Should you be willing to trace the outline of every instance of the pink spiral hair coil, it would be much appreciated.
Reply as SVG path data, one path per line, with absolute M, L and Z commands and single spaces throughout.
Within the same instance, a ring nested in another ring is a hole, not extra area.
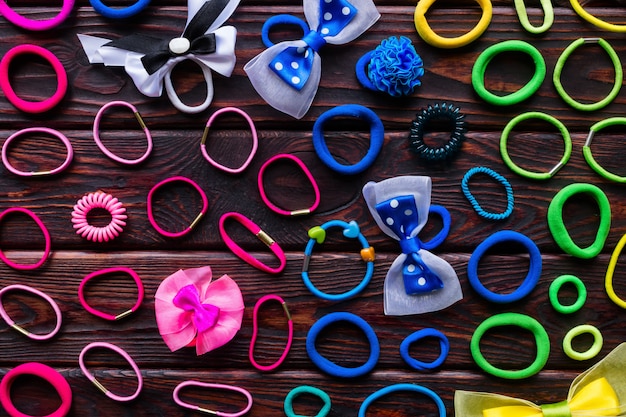
M 85 238 L 94 242 L 106 242 L 115 238 L 123 231 L 123 227 L 126 226 L 126 209 L 118 199 L 108 194 L 100 192 L 91 193 L 81 198 L 74 206 L 72 214 L 72 222 L 77 234 Z M 88 215 L 90 211 L 98 208 L 103 209 L 109 212 L 111 219 L 110 223 L 106 226 L 102 227 L 91 225 L 88 220 Z

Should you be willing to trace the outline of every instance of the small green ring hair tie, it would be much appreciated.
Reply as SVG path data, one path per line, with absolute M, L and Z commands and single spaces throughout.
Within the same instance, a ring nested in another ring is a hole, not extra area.
M 611 221 L 611 210 L 609 200 L 601 189 L 595 185 L 583 183 L 575 183 L 567 186 L 560 190 L 555 196 L 548 207 L 547 220 L 550 231 L 557 245 L 565 252 L 573 256 L 584 259 L 590 259 L 596 256 L 601 252 L 609 233 Z M 600 222 L 594 243 L 585 248 L 579 247 L 573 240 L 569 234 L 563 220 L 563 208 L 566 203 L 572 196 L 583 193 L 587 193 L 591 195 L 597 203 L 600 213 Z
M 626 183 L 626 176 L 620 176 L 610 172 L 597 163 L 592 154 L 591 147 L 592 140 L 597 132 L 607 127 L 617 125 L 626 125 L 626 117 L 612 117 L 598 122 L 591 127 L 588 136 L 582 149 L 585 160 L 590 167 L 598 174 L 602 177 L 611 181 L 622 183 Z
M 616 52 L 607 41 L 601 38 L 579 38 L 570 44 L 562 53 L 557 60 L 553 74 L 553 82 L 557 92 L 564 101 L 573 108 L 582 111 L 593 111 L 601 109 L 613 101 L 618 94 L 621 88 L 623 77 L 623 72 L 620 59 Z M 615 73 L 615 79 L 613 88 L 605 98 L 594 103 L 580 103 L 567 94 L 561 82 L 561 74 L 564 66 L 571 53 L 585 43 L 596 43 L 606 51 L 610 58 L 613 64 Z
M 506 165 L 515 173 L 523 177 L 536 180 L 547 180 L 556 174 L 568 161 L 572 152 L 572 143 L 570 135 L 565 125 L 553 116 L 540 112 L 527 112 L 519 115 L 512 119 L 505 127 L 501 135 L 500 144 L 500 150 L 501 156 Z M 549 122 L 558 128 L 563 138 L 565 148 L 563 155 L 559 162 L 549 171 L 545 173 L 541 173 L 529 171 L 518 166 L 513 162 L 508 152 L 507 145 L 509 133 L 521 122 L 532 118 L 537 118 Z
M 601 332 L 595 326 L 584 324 L 585 325 L 580 325 L 573 328 L 567 332 L 563 340 L 563 349 L 567 356 L 575 360 L 581 361 L 591 359 L 597 355 L 601 351 L 603 344 L 603 338 Z M 575 337 L 587 333 L 592 335 L 594 340 L 592 345 L 586 352 L 579 352 L 573 349 L 572 345 L 572 341 Z
M 294 413 L 293 400 L 297 397 L 303 394 L 309 394 L 322 399 L 323 405 L 318 413 L 313 417 L 323 417 L 327 416 L 331 409 L 331 398 L 326 392 L 316 387 L 305 385 L 301 385 L 291 390 L 287 395 L 284 402 L 284 412 L 287 417 L 305 417 Z
M 523 0 L 515 0 L 515 6 L 519 20 L 523 28 L 528 32 L 534 34 L 540 34 L 545 32 L 550 29 L 554 21 L 554 12 L 551 0 L 540 0 L 544 15 L 544 20 L 542 25 L 538 26 L 533 26 L 529 21 L 526 8 Z
M 552 282 L 549 288 L 549 297 L 552 307 L 558 312 L 562 314 L 570 314 L 580 310 L 586 301 L 587 293 L 585 285 L 581 279 L 573 275 L 561 275 Z M 570 283 L 575 286 L 577 293 L 577 297 L 574 303 L 567 305 L 563 305 L 560 301 L 558 297 L 559 292 L 563 285 Z

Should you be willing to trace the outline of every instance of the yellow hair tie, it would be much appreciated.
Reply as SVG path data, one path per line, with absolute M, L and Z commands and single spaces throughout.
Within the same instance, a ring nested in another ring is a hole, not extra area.
M 578 0 L 570 0 L 571 5 L 574 10 L 580 17 L 599 28 L 609 31 L 614 32 L 626 32 L 626 25 L 618 25 L 606 22 L 592 15 L 585 10 L 580 4 Z

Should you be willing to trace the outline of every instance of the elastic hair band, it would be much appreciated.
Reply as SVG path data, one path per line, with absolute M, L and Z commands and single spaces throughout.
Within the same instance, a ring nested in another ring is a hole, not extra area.
M 562 314 L 571 314 L 579 310 L 585 303 L 587 295 L 587 291 L 585 285 L 581 279 L 573 275 L 561 275 L 554 280 L 550 285 L 549 290 L 549 297 L 552 307 L 558 312 Z M 572 284 L 575 288 L 577 292 L 576 300 L 571 305 L 563 305 L 560 301 L 558 296 L 562 286 L 567 284 Z
M 600 188 L 592 184 L 580 183 L 575 183 L 567 186 L 560 190 L 553 198 L 548 208 L 547 217 L 548 226 L 553 238 L 559 247 L 565 252 L 573 256 L 584 259 L 590 259 L 595 257 L 602 251 L 610 230 L 611 218 L 611 210 L 608 198 Z M 572 197 L 579 194 L 589 194 L 595 201 L 599 208 L 600 222 L 594 242 L 585 248 L 582 248 L 575 243 L 569 234 L 563 219 L 563 209 L 567 201 Z
M 117 8 L 109 7 L 104 4 L 101 0 L 90 0 L 90 3 L 96 12 L 103 16 L 107 18 L 116 19 L 124 19 L 135 15 L 139 13 L 146 8 L 149 4 L 151 0 L 137 0 L 131 5 L 127 7 Z
M 414 16 L 414 22 L 417 32 L 424 41 L 433 46 L 446 49 L 457 48 L 467 45 L 476 40 L 485 32 L 491 22 L 492 14 L 492 4 L 490 0 L 475 0 L 482 9 L 482 14 L 480 19 L 476 26 L 464 35 L 458 37 L 450 38 L 443 37 L 435 33 L 428 23 L 426 16 L 429 9 L 437 0 L 419 0 L 415 9 Z
M 623 234 L 612 253 L 607 269 L 605 277 L 605 289 L 609 298 L 617 305 L 622 308 L 626 310 L 626 301 L 619 297 L 614 290 L 613 281 L 614 274 L 617 263 L 620 256 L 626 243 L 626 234 Z
M 118 199 L 109 194 L 101 192 L 87 194 L 78 200 L 73 209 L 72 218 L 73 227 L 78 235 L 94 242 L 107 242 L 117 237 L 123 230 L 126 225 L 126 209 Z M 90 224 L 88 218 L 89 213 L 95 209 L 103 209 L 109 212 L 111 219 L 110 223 L 105 226 L 95 226 Z
M 286 265 L 286 258 L 284 252 L 278 243 L 273 239 L 256 224 L 252 220 L 237 212 L 227 212 L 222 215 L 219 220 L 219 232 L 224 242 L 231 251 L 242 260 L 254 267 L 262 271 L 273 274 L 277 274 L 281 272 Z M 279 260 L 279 267 L 270 267 L 251 255 L 238 245 L 227 233 L 225 227 L 225 222 L 229 219 L 233 219 L 242 225 L 266 245 Z
M 0 87 L 4 93 L 8 101 L 18 109 L 27 113 L 42 113 L 52 109 L 61 101 L 67 92 L 68 82 L 66 72 L 62 64 L 54 54 L 45 48 L 36 45 L 28 44 L 21 44 L 12 48 L 4 55 L 0 61 Z M 27 54 L 36 55 L 47 61 L 52 67 L 56 75 L 57 81 L 57 87 L 55 93 L 48 98 L 41 101 L 28 101 L 21 98 L 16 94 L 10 82 L 9 72 L 12 61 L 18 56 Z M 0 0 L 0 5 L 5 3 Z
M 16 213 L 21 213 L 26 215 L 32 219 L 37 225 L 41 231 L 44 237 L 44 252 L 39 260 L 32 264 L 23 264 L 11 261 L 0 248 L 0 259 L 10 267 L 19 270 L 33 270 L 38 268 L 44 264 L 50 255 L 51 247 L 51 237 L 45 225 L 35 213 L 28 209 L 20 207 L 13 207 L 3 211 L 0 215 L 0 224 L 9 214 Z
M 487 48 L 479 55 L 474 64 L 472 70 L 471 79 L 474 90 L 481 98 L 492 105 L 507 106 L 517 104 L 527 99 L 535 93 L 540 87 L 546 75 L 546 66 L 544 58 L 536 48 L 527 42 L 519 40 L 508 40 L 494 44 Z M 523 52 L 531 57 L 535 66 L 535 71 L 531 79 L 520 89 L 512 93 L 502 96 L 496 95 L 489 91 L 485 86 L 485 75 L 486 69 L 492 59 L 503 52 Z
M 24 375 L 33 376 L 43 379 L 53 387 L 60 399 L 60 405 L 55 411 L 47 415 L 47 417 L 64 417 L 69 413 L 72 403 L 72 393 L 70 385 L 64 377 L 56 370 L 44 364 L 36 362 L 28 362 L 17 366 L 7 372 L 0 382 L 0 402 L 7 413 L 12 417 L 32 417 L 20 411 L 13 403 L 11 398 L 12 386 L 15 380 Z
M 225 107 L 214 112 L 208 120 L 206 124 L 200 144 L 201 152 L 205 159 L 213 166 L 225 172 L 232 174 L 237 174 L 243 172 L 248 167 L 256 153 L 258 148 L 258 135 L 253 121 L 249 115 L 241 109 L 234 107 Z M 211 125 L 218 116 L 225 113 L 236 113 L 244 117 L 247 122 L 250 129 L 252 141 L 252 147 L 246 160 L 237 168 L 230 168 L 215 161 L 208 153 L 206 149 L 206 143 Z
M 302 37 L 308 33 L 310 29 L 306 23 L 301 19 L 295 16 L 287 14 L 280 14 L 269 17 L 264 23 L 262 27 L 261 37 L 264 45 L 268 48 L 272 47 L 274 44 L 271 40 L 269 36 L 270 31 L 273 27 L 291 25 L 298 26 L 302 31 Z
M 346 312 L 333 312 L 324 316 L 314 323 L 307 334 L 306 343 L 307 354 L 311 360 L 319 369 L 328 374 L 336 377 L 347 378 L 355 378 L 363 375 L 371 371 L 375 366 L 379 358 L 380 352 L 380 345 L 377 337 L 372 327 L 362 318 L 354 314 Z M 344 321 L 348 322 L 356 326 L 363 331 L 370 345 L 370 352 L 368 360 L 362 365 L 355 367 L 344 367 L 336 364 L 318 353 L 316 346 L 316 340 L 320 333 L 331 324 Z
M 84 278 L 79 285 L 78 294 L 81 305 L 90 313 L 98 317 L 111 321 L 116 321 L 126 317 L 136 311 L 140 306 L 144 297 L 144 288 L 141 280 L 138 274 L 130 268 L 126 267 L 111 267 L 92 272 L 86 276 Z M 89 305 L 85 297 L 85 288 L 88 282 L 95 278 L 101 277 L 105 275 L 113 274 L 116 273 L 121 273 L 128 274 L 135 282 L 138 294 L 137 295 L 137 299 L 134 306 L 127 310 L 121 313 L 116 315 L 105 313 L 94 308 Z
M 176 66 L 171 67 L 164 75 L 163 79 L 167 95 L 170 101 L 175 108 L 180 111 L 189 114 L 197 114 L 207 109 L 210 105 L 214 96 L 214 89 L 211 70 L 208 66 L 201 63 L 196 57 L 191 55 L 185 58 L 194 62 L 200 67 L 205 80 L 207 95 L 204 102 L 196 106 L 189 106 L 182 102 L 177 93 L 171 79 L 172 72 Z
M 73 158 L 73 149 L 70 141 L 65 135 L 58 131 L 53 129 L 42 127 L 34 127 L 20 130 L 12 134 L 4 143 L 2 147 L 2 161 L 6 169 L 16 175 L 25 177 L 54 175 L 63 171 L 69 166 Z M 65 146 L 67 151 L 65 161 L 59 166 L 51 170 L 39 171 L 21 171 L 12 166 L 8 157 L 9 149 L 12 142 L 19 137 L 26 134 L 35 133 L 45 133 L 57 137 Z
M 97 113 L 94 121 L 93 132 L 94 141 L 102 152 L 111 159 L 119 163 L 127 165 L 136 165 L 146 160 L 152 151 L 153 147 L 153 142 L 151 134 L 135 106 L 125 101 L 112 101 L 101 107 Z M 102 142 L 100 136 L 100 124 L 104 113 L 111 107 L 127 107 L 132 111 L 146 137 L 147 147 L 143 155 L 135 159 L 126 159 L 116 155 L 108 149 Z
M 45 20 L 34 20 L 26 18 L 16 12 L 9 6 L 7 4 L 6 0 L 0 0 L 0 14 L 13 24 L 24 29 L 32 31 L 44 31 L 55 27 L 59 25 L 64 21 L 65 21 L 71 12 L 75 2 L 74 0 L 64 0 L 60 12 L 53 18 Z
M 592 15 L 585 10 L 580 4 L 578 0 L 570 0 L 570 3 L 575 12 L 582 18 L 593 25 L 601 29 L 613 32 L 626 32 L 626 25 L 618 25 L 609 23 L 598 18 Z
M 147 215 L 150 222 L 156 231 L 162 235 L 171 238 L 176 238 L 184 236 L 193 230 L 208 211 L 209 203 L 206 194 L 196 182 L 184 176 L 172 176 L 174 177 L 167 178 L 154 185 L 148 194 L 147 199 Z M 189 226 L 177 232 L 171 232 L 164 229 L 159 226 L 153 214 L 154 207 L 153 199 L 154 195 L 158 189 L 167 184 L 178 181 L 186 183 L 190 185 L 198 192 L 201 197 L 203 206 L 199 213 L 191 223 Z
M 284 153 L 282 154 L 278 154 L 270 158 L 263 164 L 259 170 L 257 182 L 260 194 L 263 201 L 271 210 L 279 214 L 287 216 L 294 216 L 307 215 L 313 212 L 319 206 L 320 200 L 320 191 L 314 177 L 308 168 L 301 159 L 293 155 Z M 312 186 L 314 194 L 314 201 L 310 207 L 296 210 L 286 210 L 281 208 L 276 205 L 269 199 L 265 190 L 263 178 L 266 169 L 272 164 L 279 160 L 286 160 L 284 159 L 294 161 L 306 176 Z
M 366 417 L 367 410 L 371 404 L 382 397 L 395 392 L 402 391 L 407 391 L 425 395 L 434 401 L 438 410 L 439 417 L 446 417 L 446 408 L 440 396 L 430 389 L 420 385 L 407 383 L 400 383 L 398 384 L 390 385 L 379 390 L 369 395 L 364 401 L 359 408 L 358 417 Z
M 19 284 L 14 284 L 5 287 L 0 290 L 0 317 L 11 327 L 32 340 L 42 341 L 50 339 L 58 333 L 62 323 L 62 314 L 58 305 L 52 298 L 45 293 L 30 286 Z M 6 293 L 11 291 L 22 291 L 34 294 L 45 300 L 52 308 L 56 317 L 56 323 L 54 329 L 50 332 L 44 335 L 36 334 L 30 332 L 19 325 L 11 318 L 5 310 L 3 305 L 2 298 Z
M 90 382 L 91 382 L 108 397 L 115 401 L 126 402 L 134 400 L 141 392 L 143 384 L 143 379 L 140 369 L 130 355 L 124 350 L 116 345 L 105 342 L 92 342 L 84 347 L 80 352 L 78 361 L 80 369 Z M 85 363 L 85 356 L 93 348 L 102 348 L 111 350 L 121 355 L 131 367 L 137 378 L 137 387 L 134 393 L 128 396 L 121 396 L 113 393 L 102 385 L 91 372 L 90 372 Z
M 462 180 L 461 187 L 463 193 L 472 206 L 476 213 L 482 217 L 491 220 L 503 220 L 510 216 L 514 207 L 514 199 L 513 190 L 507 179 L 500 174 L 488 167 L 474 167 L 467 171 Z M 504 188 L 506 193 L 507 205 L 505 210 L 500 213 L 494 213 L 484 210 L 476 199 L 472 194 L 469 188 L 469 180 L 477 173 L 486 174 L 501 184 Z
M 602 120 L 596 123 L 591 127 L 587 138 L 582 149 L 583 155 L 587 163 L 597 174 L 606 179 L 619 183 L 626 183 L 626 176 L 620 176 L 610 172 L 601 166 L 595 159 L 592 154 L 591 148 L 592 140 L 597 132 L 607 127 L 617 125 L 626 125 L 626 117 L 613 117 Z
M 424 161 L 431 162 L 449 161 L 458 154 L 465 139 L 465 133 L 467 130 L 467 125 L 465 121 L 465 115 L 461 113 L 459 108 L 451 104 L 441 103 L 433 105 L 429 105 L 416 114 L 416 118 L 411 123 L 409 138 L 409 148 L 415 153 Z M 441 146 L 437 147 L 430 147 L 424 141 L 424 134 L 432 120 L 448 119 L 451 125 L 452 129 L 448 142 Z
M 449 341 L 445 334 L 438 330 L 433 328 L 424 328 L 412 333 L 403 340 L 400 346 L 400 353 L 402 358 L 406 364 L 417 370 L 432 370 L 442 366 L 448 355 L 450 346 Z M 410 346 L 417 342 L 429 338 L 436 338 L 439 340 L 440 350 L 440 354 L 434 361 L 430 362 L 419 361 L 410 356 Z
M 585 111 L 595 111 L 603 108 L 614 100 L 621 88 L 623 77 L 623 72 L 621 62 L 616 52 L 607 41 L 601 38 L 579 38 L 570 44 L 562 53 L 556 62 L 553 74 L 553 82 L 558 95 L 569 105 L 576 110 Z M 564 66 L 567 60 L 574 50 L 586 43 L 596 43 L 606 51 L 613 64 L 615 73 L 615 78 L 613 88 L 606 97 L 601 100 L 594 103 L 581 103 L 573 99 L 565 90 L 561 81 L 561 74 Z
M 524 29 L 528 32 L 534 34 L 540 34 L 545 32 L 550 29 L 554 21 L 554 12 L 551 0 L 540 0 L 540 4 L 543 10 L 544 16 L 543 23 L 539 26 L 533 26 L 529 20 L 524 0 L 515 0 L 514 2 L 519 21 Z
M 500 150 L 501 156 L 505 164 L 515 173 L 525 178 L 536 180 L 546 180 L 554 176 L 568 161 L 572 152 L 572 143 L 570 135 L 565 125 L 553 116 L 540 112 L 526 112 L 514 117 L 505 127 L 501 135 L 500 144 Z M 563 155 L 558 163 L 552 169 L 545 173 L 533 172 L 522 168 L 516 165 L 511 158 L 507 149 L 508 139 L 511 132 L 520 122 L 533 118 L 549 122 L 559 130 L 563 139 L 564 145 L 564 150 Z
M 306 385 L 302 385 L 291 390 L 287 395 L 284 401 L 284 409 L 286 417 L 303 417 L 300 415 L 295 413 L 293 407 L 293 401 L 299 396 L 305 394 L 317 397 L 323 402 L 323 406 L 314 417 L 326 417 L 331 409 L 331 397 L 324 391 L 315 387 Z
M 563 349 L 565 354 L 572 359 L 580 361 L 592 359 L 601 351 L 603 344 L 603 338 L 599 329 L 594 326 L 586 324 L 579 325 L 569 330 L 566 334 L 563 340 Z M 585 333 L 591 334 L 593 338 L 593 344 L 585 352 L 580 352 L 573 349 L 572 344 L 573 339 Z
M 507 379 L 522 379 L 530 377 L 539 372 L 546 365 L 550 351 L 550 339 L 544 327 L 535 319 L 527 315 L 517 313 L 507 312 L 494 315 L 483 321 L 476 329 L 472 336 L 470 344 L 470 350 L 473 358 L 477 365 L 484 371 L 496 377 Z M 485 333 L 494 328 L 499 327 L 508 327 L 515 326 L 530 331 L 533 335 L 535 340 L 537 351 L 536 357 L 532 363 L 527 367 L 519 370 L 506 370 L 495 367 L 486 360 L 480 349 L 480 342 Z
M 256 369 L 263 371 L 272 371 L 282 364 L 286 358 L 290 350 L 293 338 L 293 322 L 285 301 L 279 296 L 272 294 L 266 295 L 259 299 L 255 305 L 253 312 L 253 332 L 249 348 L 249 360 Z M 258 335 L 258 318 L 260 307 L 269 300 L 273 300 L 277 301 L 282 305 L 288 325 L 288 333 L 287 342 L 283 351 L 279 359 L 271 365 L 262 365 L 257 362 L 254 357 L 254 350 Z
M 313 142 L 314 148 L 318 156 L 325 165 L 331 169 L 343 175 L 354 175 L 362 172 L 372 165 L 380 152 L 382 148 L 384 140 L 384 127 L 379 117 L 370 109 L 361 105 L 355 104 L 348 104 L 335 107 L 321 114 L 316 121 L 313 128 Z M 364 119 L 370 124 L 370 146 L 364 157 L 358 163 L 351 165 L 347 165 L 337 162 L 332 155 L 325 141 L 324 134 L 324 126 L 327 121 L 336 117 L 350 117 Z
M 243 388 L 231 385 L 208 383 L 190 380 L 179 383 L 174 390 L 173 395 L 174 401 L 181 407 L 221 417 L 239 417 L 244 415 L 251 409 L 253 402 L 253 398 L 249 391 Z M 232 391 L 240 393 L 245 396 L 247 403 L 244 408 L 237 412 L 231 413 L 213 410 L 187 403 L 181 400 L 179 396 L 182 389 L 189 386 Z
M 304 251 L 304 262 L 301 274 L 305 285 L 313 294 L 320 298 L 332 301 L 340 301 L 348 299 L 360 293 L 369 283 L 373 275 L 375 255 L 374 248 L 370 246 L 367 240 L 361 232 L 359 226 L 355 221 L 347 222 L 339 220 L 331 220 L 319 226 L 315 226 L 308 231 L 309 240 Z M 361 258 L 366 264 L 366 271 L 363 278 L 360 283 L 350 290 L 339 294 L 328 294 L 318 289 L 312 282 L 309 275 L 309 266 L 315 244 L 322 244 L 325 240 L 327 234 L 327 230 L 335 227 L 338 227 L 342 229 L 343 236 L 350 239 L 357 239 L 360 243 L 362 248 L 360 252 Z

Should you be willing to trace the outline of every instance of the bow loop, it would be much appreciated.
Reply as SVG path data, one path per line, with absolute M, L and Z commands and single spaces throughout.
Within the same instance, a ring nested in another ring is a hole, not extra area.
M 214 305 L 201 303 L 198 291 L 194 285 L 187 285 L 179 290 L 173 300 L 173 304 L 187 312 L 192 313 L 192 320 L 198 331 L 199 332 L 203 332 L 215 326 L 219 318 L 220 308 Z

